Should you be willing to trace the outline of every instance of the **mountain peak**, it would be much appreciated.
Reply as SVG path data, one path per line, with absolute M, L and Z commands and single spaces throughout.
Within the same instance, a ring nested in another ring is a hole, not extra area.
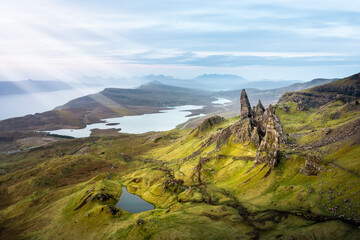
M 228 79 L 239 80 L 243 80 L 245 79 L 240 76 L 231 74 L 205 74 L 198 76 L 194 79 L 215 79 L 213 80 L 220 79 Z
M 157 80 L 152 80 L 154 81 L 151 81 L 145 84 L 146 85 L 165 85 L 165 84 Z
M 152 74 L 142 77 L 143 79 L 153 81 L 157 81 L 161 82 L 159 81 L 169 80 L 173 80 L 174 78 L 175 77 L 164 75 L 157 75 Z

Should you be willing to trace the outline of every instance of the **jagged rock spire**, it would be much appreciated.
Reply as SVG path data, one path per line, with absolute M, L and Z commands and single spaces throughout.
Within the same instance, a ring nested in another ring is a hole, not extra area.
M 245 90 L 244 88 L 241 93 L 240 101 L 241 109 L 240 115 L 241 119 L 247 118 L 252 116 L 251 106 Z
M 242 90 L 240 99 L 241 109 L 241 120 L 226 128 L 206 140 L 202 146 L 206 148 L 215 142 L 217 143 L 216 148 L 220 149 L 223 144 L 227 143 L 230 137 L 233 136 L 233 141 L 239 143 L 252 142 L 258 149 L 254 163 L 256 165 L 266 163 L 273 169 L 277 163 L 280 156 L 279 152 L 281 145 L 287 143 L 287 138 L 279 118 L 275 113 L 275 109 L 271 104 L 265 109 L 260 100 L 255 108 L 251 108 L 250 103 L 245 90 Z
M 259 147 L 255 160 L 255 164 L 267 163 L 272 169 L 277 163 L 279 156 L 278 152 L 280 148 L 280 144 L 285 143 L 287 140 L 279 118 L 275 113 L 274 107 L 270 104 L 265 111 L 264 116 L 264 123 L 263 123 L 266 127 L 265 131 L 265 135 L 262 140 Z
M 255 107 L 255 111 L 253 111 L 257 114 L 255 115 L 263 115 L 263 114 L 265 111 L 265 109 L 260 100 L 259 99 L 257 106 Z

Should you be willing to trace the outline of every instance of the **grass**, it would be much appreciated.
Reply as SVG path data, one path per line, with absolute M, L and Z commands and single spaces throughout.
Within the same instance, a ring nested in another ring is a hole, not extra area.
M 191 130 L 175 129 L 169 132 L 64 140 L 33 150 L 0 157 L 0 168 L 4 174 L 0 178 L 0 238 L 5 239 L 215 239 L 253 239 L 257 237 L 264 239 L 282 238 L 287 239 L 323 238 L 330 239 L 352 239 L 359 235 L 359 230 L 346 219 L 354 222 L 360 212 L 359 177 L 360 148 L 356 139 L 347 139 L 311 151 L 321 156 L 323 169 L 317 176 L 307 176 L 300 173 L 300 168 L 304 166 L 308 152 L 304 150 L 293 150 L 284 146 L 279 164 L 272 170 L 266 165 L 254 166 L 253 162 L 257 149 L 253 144 L 235 142 L 232 135 L 219 149 L 214 143 L 204 148 L 204 142 L 219 131 L 236 122 L 239 118 L 232 118 L 195 136 Z M 359 114 L 353 111 L 345 111 L 343 104 L 336 102 L 319 109 L 299 112 L 294 104 L 289 104 L 290 111 L 286 112 L 278 105 L 276 111 L 284 125 L 285 133 L 294 134 L 294 140 L 300 146 L 311 144 L 325 137 L 322 129 L 326 126 L 335 129 L 358 118 Z M 122 186 L 126 186 L 128 191 L 155 205 L 155 210 L 134 214 L 114 207 L 120 196 Z M 329 219 L 315 220 L 319 216 Z M 93 196 L 103 196 L 102 200 Z

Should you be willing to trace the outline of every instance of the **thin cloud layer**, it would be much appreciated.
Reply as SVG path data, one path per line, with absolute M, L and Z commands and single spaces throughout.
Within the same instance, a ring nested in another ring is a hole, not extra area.
M 280 79 L 307 79 L 315 77 L 341 77 L 360 71 L 360 3 L 356 1 L 275 1 L 253 1 L 245 3 L 238 1 L 92 1 L 45 0 L 20 1 L 0 2 L 0 67 L 0 80 L 17 80 L 29 78 L 46 79 L 61 79 L 65 81 L 72 81 L 84 75 L 114 77 L 151 74 L 169 74 L 179 77 L 188 77 L 207 72 L 228 73 L 241 75 L 249 79 L 271 78 Z

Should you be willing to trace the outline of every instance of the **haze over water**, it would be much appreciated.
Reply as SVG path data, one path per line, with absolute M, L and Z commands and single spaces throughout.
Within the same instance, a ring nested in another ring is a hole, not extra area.
M 6 95 L 0 96 L 0 120 L 16 117 L 20 117 L 29 114 L 33 114 L 51 110 L 56 107 L 62 105 L 71 100 L 75 98 L 98 92 L 104 88 L 85 88 L 80 90 L 76 89 L 65 90 L 50 92 L 38 92 L 34 93 L 22 94 Z

